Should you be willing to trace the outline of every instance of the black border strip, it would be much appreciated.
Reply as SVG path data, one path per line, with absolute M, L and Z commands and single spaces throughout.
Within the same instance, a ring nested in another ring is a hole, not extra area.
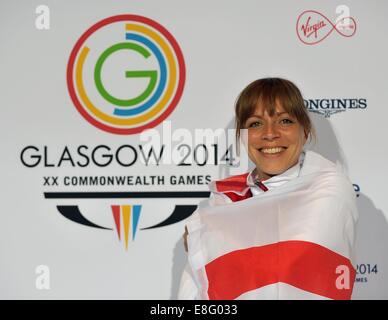
M 44 192 L 45 199 L 100 199 L 123 198 L 207 198 L 211 195 L 209 191 L 171 191 L 161 192 L 156 192 Z

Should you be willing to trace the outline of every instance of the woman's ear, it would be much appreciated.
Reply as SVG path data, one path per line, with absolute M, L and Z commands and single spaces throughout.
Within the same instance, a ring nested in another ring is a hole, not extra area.
M 307 141 L 309 134 L 309 132 L 305 129 L 304 128 L 305 140 Z

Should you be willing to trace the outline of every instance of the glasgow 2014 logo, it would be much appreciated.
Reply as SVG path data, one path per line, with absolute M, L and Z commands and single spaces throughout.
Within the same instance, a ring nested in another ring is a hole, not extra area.
M 179 102 L 183 91 L 185 80 L 185 65 L 182 52 L 176 40 L 163 26 L 151 19 L 141 16 L 128 14 L 109 17 L 93 25 L 77 41 L 70 55 L 67 68 L 67 83 L 70 96 L 79 113 L 90 123 L 100 129 L 115 134 L 134 134 L 157 125 L 170 115 Z

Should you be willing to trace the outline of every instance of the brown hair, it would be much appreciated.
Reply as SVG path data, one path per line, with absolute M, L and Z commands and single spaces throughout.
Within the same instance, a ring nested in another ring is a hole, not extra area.
M 297 119 L 304 129 L 306 135 L 313 136 L 315 139 L 315 131 L 304 104 L 304 101 L 301 93 L 297 86 L 290 81 L 280 78 L 265 78 L 256 80 L 248 85 L 240 94 L 237 99 L 235 106 L 235 116 L 236 138 L 237 145 L 239 145 L 240 134 L 240 130 L 245 128 L 245 122 L 254 112 L 258 104 L 262 104 L 272 118 L 275 112 L 276 102 L 280 103 L 284 110 Z

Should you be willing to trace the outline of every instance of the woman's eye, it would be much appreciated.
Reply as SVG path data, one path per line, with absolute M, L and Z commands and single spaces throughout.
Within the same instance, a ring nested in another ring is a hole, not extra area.
M 262 123 L 255 121 L 257 122 L 253 122 L 248 125 L 249 128 L 259 127 L 261 124 Z
M 287 119 L 282 119 L 280 122 L 283 124 L 290 124 L 295 123 L 291 120 L 286 118 Z

